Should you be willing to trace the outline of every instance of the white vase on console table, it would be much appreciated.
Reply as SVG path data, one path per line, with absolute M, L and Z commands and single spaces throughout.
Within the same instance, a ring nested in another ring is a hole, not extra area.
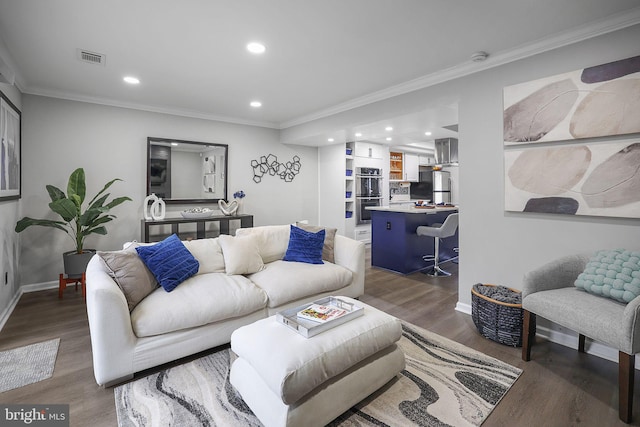
M 145 220 L 160 220 L 164 219 L 166 212 L 166 205 L 164 201 L 153 193 L 144 199 L 143 206 L 143 216 Z
M 222 212 L 225 215 L 230 216 L 234 215 L 237 211 L 238 207 L 238 202 L 235 200 L 229 203 L 228 203 L 222 199 L 221 198 L 218 202 L 219 208 Z

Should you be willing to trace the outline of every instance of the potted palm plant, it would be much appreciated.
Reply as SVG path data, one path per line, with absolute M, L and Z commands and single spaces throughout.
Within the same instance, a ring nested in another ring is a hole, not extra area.
M 132 201 L 129 197 L 116 197 L 107 203 L 110 193 L 104 193 L 115 181 L 122 181 L 116 178 L 108 182 L 99 193 L 90 200 L 84 209 L 83 205 L 86 194 L 85 172 L 83 168 L 77 168 L 70 176 L 67 187 L 67 193 L 52 185 L 45 185 L 51 199 L 49 206 L 51 210 L 60 216 L 63 220 L 36 219 L 25 217 L 18 221 L 15 228 L 15 232 L 20 232 L 33 225 L 57 228 L 63 231 L 73 239 L 75 246 L 75 250 L 63 254 L 65 272 L 69 278 L 82 276 L 90 259 L 95 251 L 84 249 L 85 238 L 91 234 L 107 235 L 105 224 L 113 220 L 117 216 L 108 213 L 111 209 L 126 201 Z

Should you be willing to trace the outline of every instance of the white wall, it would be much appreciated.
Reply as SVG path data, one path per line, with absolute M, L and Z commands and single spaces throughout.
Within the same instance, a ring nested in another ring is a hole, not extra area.
M 30 95 L 23 97 L 23 195 L 20 216 L 45 217 L 54 218 L 47 207 L 49 200 L 44 186 L 51 183 L 65 190 L 69 174 L 77 167 L 84 167 L 87 177 L 88 194 L 94 195 L 109 180 L 116 177 L 124 180 L 113 185 L 110 189 L 115 196 L 127 195 L 134 200 L 114 208 L 113 213 L 119 217 L 108 225 L 108 236 L 89 236 L 85 246 L 102 250 L 119 249 L 124 241 L 140 238 L 140 222 L 146 183 L 146 138 L 150 136 L 207 142 L 221 142 L 229 145 L 229 199 L 238 190 L 245 190 L 244 212 L 254 214 L 254 225 L 282 224 L 304 219 L 317 222 L 318 202 L 315 190 L 318 186 L 317 148 L 280 144 L 278 130 L 161 114 Z M 22 285 L 44 283 L 56 280 L 62 269 L 62 251 L 73 249 L 73 242 L 59 230 L 33 227 L 20 234 L 21 244 L 20 281 Z M 290 184 L 275 176 L 264 176 L 261 183 L 254 183 L 251 161 L 270 154 L 276 155 L 280 162 L 291 161 L 295 154 L 301 158 L 301 171 Z M 176 216 L 185 206 L 167 206 L 168 213 Z
M 506 86 L 612 61 L 640 55 L 640 24 L 632 27 L 452 81 L 402 95 L 284 130 L 283 138 L 293 140 L 316 134 L 322 129 L 339 129 L 351 122 L 361 122 L 367 117 L 377 120 L 411 111 L 418 111 L 439 101 L 457 100 L 459 104 L 459 178 L 460 228 L 459 301 L 463 309 L 470 306 L 472 285 L 479 282 L 500 284 L 520 289 L 523 275 L 528 271 L 550 260 L 566 254 L 615 247 L 640 248 L 640 220 L 599 217 L 576 217 L 550 214 L 512 213 L 504 211 L 504 190 L 502 116 L 502 89 Z
M 345 179 L 346 173 L 345 148 L 345 144 L 343 143 L 318 148 L 319 164 L 319 181 L 318 188 L 319 210 L 319 223 L 324 226 L 337 228 L 337 233 L 341 235 L 347 235 L 346 230 L 345 203 Z
M 11 200 L 9 201 L 0 201 L 0 328 L 3 324 L 5 311 L 12 303 L 12 301 L 17 294 L 19 284 L 18 281 L 19 251 L 18 244 L 18 237 L 14 230 L 15 225 L 19 218 L 19 208 L 20 204 L 19 200 Z M 13 86 L 0 83 L 0 90 L 18 109 L 22 110 L 22 94 Z M 5 274 L 8 273 L 8 282 L 5 286 Z M 24 163 L 24 155 L 22 160 Z

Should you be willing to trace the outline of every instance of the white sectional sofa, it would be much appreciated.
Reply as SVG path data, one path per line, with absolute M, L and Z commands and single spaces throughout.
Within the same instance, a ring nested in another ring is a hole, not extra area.
M 330 295 L 340 295 L 356 298 L 364 293 L 364 245 L 360 242 L 335 234 L 333 249 L 334 263 L 315 264 L 282 261 L 289 243 L 289 224 L 241 229 L 237 230 L 236 237 L 228 236 L 183 242 L 199 263 L 199 271 L 168 293 L 161 286 L 154 290 L 132 308 L 118 281 L 114 280 L 114 272 L 99 255 L 94 256 L 87 267 L 87 307 L 96 382 L 101 385 L 111 385 L 129 379 L 137 372 L 230 342 L 231 333 L 238 328 L 274 314 L 279 311 Z M 220 238 L 228 239 L 248 239 L 254 244 L 264 265 L 261 270 L 251 274 L 229 274 L 230 262 L 251 258 L 249 253 L 232 254 L 228 245 L 221 245 Z

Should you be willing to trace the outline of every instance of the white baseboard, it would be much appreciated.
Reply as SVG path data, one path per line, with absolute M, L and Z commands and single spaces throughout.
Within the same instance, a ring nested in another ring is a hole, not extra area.
M 458 301 L 456 305 L 455 310 L 470 315 L 472 314 L 472 310 L 470 305 L 468 304 L 462 303 Z
M 45 282 L 27 285 L 20 286 L 21 293 L 27 293 L 45 290 L 51 289 L 58 288 L 60 282 L 56 281 L 52 281 L 48 282 Z
M 22 294 L 22 292 L 18 291 L 11 300 L 9 304 L 6 308 L 0 315 L 0 332 L 4 326 L 9 318 L 14 309 L 18 302 Z
M 21 286 L 16 293 L 4 311 L 0 315 L 0 331 L 1 331 L 12 313 L 21 297 L 25 293 L 34 292 L 44 290 L 56 288 L 60 285 L 58 281 L 52 281 L 50 282 L 46 282 L 28 285 Z
M 578 344 L 578 334 L 556 325 L 559 329 L 553 329 L 543 326 L 537 325 L 536 330 L 536 335 L 546 339 L 551 342 L 575 349 L 577 350 Z M 587 338 L 585 339 L 585 352 L 592 355 L 611 361 L 618 363 L 618 350 Z M 455 310 L 470 315 L 472 314 L 471 306 L 468 304 L 457 302 Z M 640 353 L 636 357 L 636 369 L 640 370 Z

